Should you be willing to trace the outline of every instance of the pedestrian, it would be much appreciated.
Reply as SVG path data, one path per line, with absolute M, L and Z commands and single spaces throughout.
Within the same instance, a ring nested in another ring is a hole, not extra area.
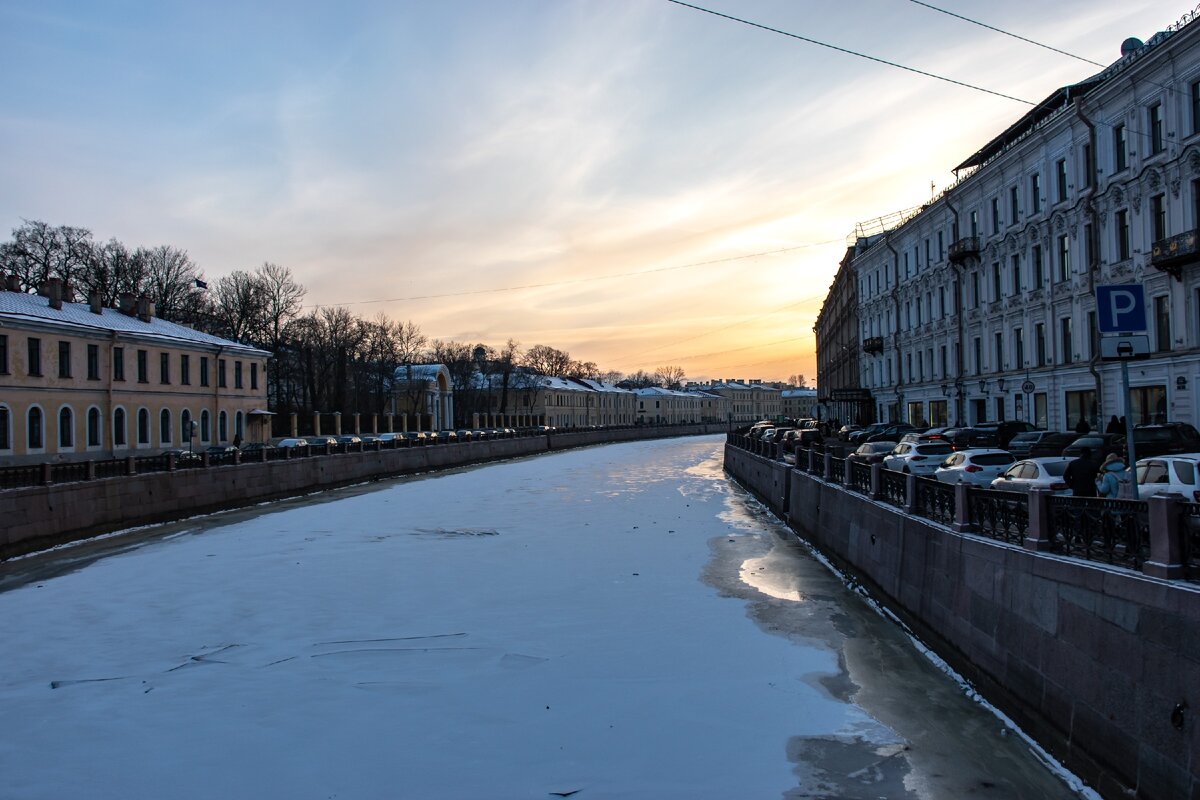
M 1064 481 L 1070 488 L 1073 496 L 1095 497 L 1097 492 L 1096 478 L 1098 467 L 1094 460 L 1091 448 L 1085 447 L 1081 449 L 1080 457 L 1070 462 L 1067 466 L 1063 476 Z
M 1121 421 L 1116 415 L 1112 415 L 1108 424 L 1105 430 L 1105 433 L 1110 434 L 1121 434 L 1124 429 Z
M 1096 477 L 1096 488 L 1098 496 L 1109 499 L 1114 499 L 1120 496 L 1122 480 L 1119 476 L 1126 471 L 1126 465 L 1120 456 L 1114 453 L 1109 453 Z
M 1074 430 L 1077 435 L 1087 435 L 1091 430 L 1090 426 L 1084 417 L 1081 416 L 1077 425 L 1076 425 Z

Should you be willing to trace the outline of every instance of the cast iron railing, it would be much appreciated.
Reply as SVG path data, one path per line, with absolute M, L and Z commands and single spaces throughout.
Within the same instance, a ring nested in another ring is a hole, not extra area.
M 971 487 L 968 492 L 969 504 L 969 517 L 979 534 L 1014 544 L 1022 544 L 1029 525 L 1029 496 L 1024 493 Z
M 1149 557 L 1149 538 L 1147 506 L 1145 501 L 1051 496 L 1050 501 L 1050 534 L 1052 551 L 1064 554 L 1140 570 L 1143 562 Z
M 908 480 L 905 474 L 884 468 L 881 472 L 881 499 L 885 502 L 895 506 L 903 508 L 907 502 L 907 492 Z
M 923 477 L 917 477 L 917 513 L 922 516 L 945 525 L 952 525 L 955 519 L 956 509 L 955 489 L 954 485 Z
M 830 457 L 830 473 L 829 480 L 834 483 L 841 484 L 844 479 L 844 467 L 845 459 L 834 457 Z
M 864 463 L 855 461 L 851 461 L 850 483 L 847 487 L 848 488 L 863 494 L 869 494 L 871 490 L 871 465 Z
M 1182 503 L 1181 508 L 1182 560 L 1185 567 L 1186 576 L 1189 580 L 1200 581 L 1200 503 Z

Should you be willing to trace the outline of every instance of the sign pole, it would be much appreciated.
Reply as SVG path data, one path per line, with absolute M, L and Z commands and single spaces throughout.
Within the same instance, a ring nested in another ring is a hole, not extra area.
M 1136 500 L 1139 496 L 1135 467 L 1136 461 L 1135 446 L 1133 436 L 1133 423 L 1131 405 L 1131 395 L 1129 383 L 1128 360 L 1122 358 L 1121 363 L 1122 389 L 1125 426 L 1125 431 L 1127 454 L 1127 469 L 1129 473 L 1132 498 Z

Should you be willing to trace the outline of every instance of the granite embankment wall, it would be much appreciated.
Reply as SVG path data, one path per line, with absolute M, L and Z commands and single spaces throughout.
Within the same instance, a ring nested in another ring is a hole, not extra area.
M 125 528 L 180 519 L 192 515 L 245 506 L 265 501 L 371 480 L 605 443 L 724 432 L 721 424 L 556 432 L 534 436 L 329 455 L 125 476 L 0 491 L 0 559 Z
M 1060 761 L 1108 798 L 1200 798 L 1200 586 L 1032 550 L 952 530 L 760 456 L 727 445 L 725 469 L 772 508 L 796 532 L 865 584 L 873 595 Z

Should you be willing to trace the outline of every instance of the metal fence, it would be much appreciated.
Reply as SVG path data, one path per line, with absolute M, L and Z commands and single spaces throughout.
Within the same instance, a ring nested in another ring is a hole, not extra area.
M 908 480 L 905 474 L 884 468 L 881 471 L 881 501 L 902 508 L 906 506 L 908 500 L 907 496 Z
M 1200 503 L 1183 503 L 1181 512 L 1182 550 L 1182 561 L 1185 566 L 1187 579 L 1200 581 Z
M 829 462 L 831 463 L 829 481 L 840 484 L 844 481 L 845 467 L 845 459 L 835 457 L 831 457 Z
M 954 486 L 937 480 L 919 476 L 916 480 L 917 484 L 917 513 L 931 520 L 947 525 L 953 524 L 956 514 L 956 498 Z
M 976 488 L 970 488 L 968 495 L 970 521 L 975 525 L 977 533 L 1014 544 L 1022 544 L 1029 526 L 1029 496 L 1023 493 Z
M 871 465 L 865 463 L 854 461 L 850 462 L 850 481 L 846 487 L 863 494 L 870 494 L 871 490 Z
M 1057 496 L 1051 496 L 1050 501 L 1051 550 L 1064 554 L 1140 570 L 1143 562 L 1149 557 L 1149 536 L 1147 507 L 1145 501 Z

